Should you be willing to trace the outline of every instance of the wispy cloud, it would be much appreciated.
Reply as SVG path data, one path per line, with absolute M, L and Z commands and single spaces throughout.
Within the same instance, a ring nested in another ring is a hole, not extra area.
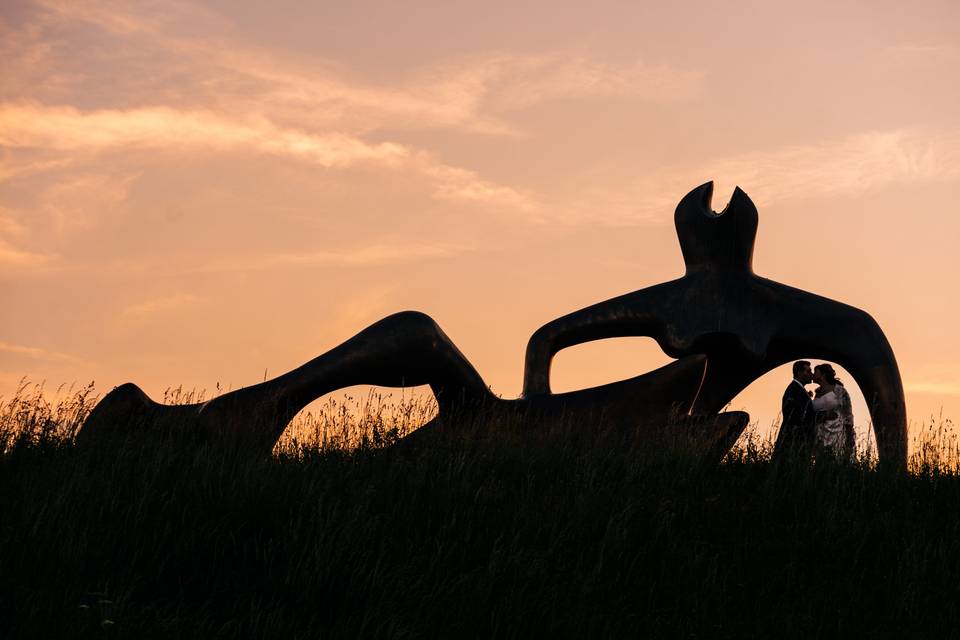
M 912 372 L 906 371 L 904 377 L 904 388 L 907 393 L 935 396 L 960 396 L 960 378 L 957 363 L 946 360 L 939 360 L 919 363 L 919 368 Z
M 708 169 L 715 175 L 749 184 L 761 201 L 770 202 L 789 199 L 859 193 L 890 184 L 916 184 L 960 178 L 960 130 L 940 131 L 917 129 L 900 129 L 868 132 L 821 144 L 792 146 L 772 152 L 747 154 L 721 161 Z
M 62 158 L 37 161 L 26 161 L 18 162 L 14 160 L 8 154 L 0 159 L 0 183 L 23 177 L 45 172 L 65 167 L 70 163 L 69 159 Z
M 51 107 L 40 105 L 0 105 L 0 145 L 90 153 L 147 148 L 173 153 L 203 151 L 217 152 L 236 151 L 277 156 L 330 168 L 340 169 L 361 163 L 412 170 L 427 180 L 430 192 L 434 198 L 495 207 L 506 212 L 533 213 L 541 207 L 536 194 L 487 180 L 474 171 L 445 164 L 427 151 L 414 152 L 402 145 L 391 143 L 369 144 L 358 138 L 342 134 L 314 134 L 288 129 L 280 129 L 264 118 L 254 118 L 241 122 L 206 112 L 185 112 L 167 108 L 82 112 L 71 107 Z M 47 209 L 55 213 L 58 231 L 86 226 L 89 221 L 124 199 L 134 176 L 118 176 L 87 173 L 67 177 L 47 190 L 43 197 Z M 55 166 L 51 163 L 31 163 L 39 170 Z M 87 196 L 96 195 L 93 203 Z
M 688 99 L 701 93 L 701 73 L 635 60 L 622 64 L 564 51 L 529 53 L 494 51 L 456 57 L 396 73 L 388 80 L 369 81 L 329 60 L 254 47 L 233 33 L 230 23 L 215 12 L 184 2 L 126 4 L 100 0 L 40 0 L 28 23 L 0 25 L 0 36 L 16 43 L 10 50 L 10 73 L 22 75 L 17 102 L 0 101 L 0 144 L 16 150 L 71 154 L 71 158 L 143 148 L 168 152 L 248 153 L 272 155 L 329 168 L 347 168 L 361 163 L 417 171 L 433 198 L 475 205 L 533 222 L 545 220 L 543 198 L 531 190 L 490 180 L 473 169 L 457 166 L 435 152 L 373 136 L 378 132 L 417 129 L 454 129 L 471 134 L 514 135 L 523 133 L 507 120 L 510 113 L 552 100 L 604 96 L 656 101 Z M 90 37 L 90 29 L 115 45 L 104 49 L 84 49 L 79 55 L 70 38 Z M 17 159 L 0 168 L 0 179 L 29 171 L 26 160 Z M 96 62 L 109 52 L 111 77 L 95 77 L 105 65 Z M 63 158 L 30 159 L 35 172 Z M 113 90 L 90 92 L 108 81 Z M 80 95 L 85 108 L 74 106 Z M 78 55 L 87 63 L 72 63 Z
M 178 292 L 171 294 L 153 298 L 129 305 L 120 312 L 120 320 L 125 322 L 149 319 L 156 315 L 174 310 L 197 303 L 201 300 L 198 296 L 183 292 Z
M 168 53 L 163 64 L 183 66 L 178 80 L 192 84 L 194 92 L 205 96 L 204 86 L 214 85 L 218 94 L 247 110 L 257 108 L 307 118 L 310 122 L 352 131 L 363 131 L 378 127 L 457 128 L 478 133 L 501 134 L 515 131 L 497 116 L 498 112 L 529 107 L 544 101 L 567 97 L 624 96 L 657 101 L 688 99 L 702 90 L 702 74 L 661 64 L 649 64 L 636 60 L 620 65 L 562 51 L 535 54 L 495 51 L 457 57 L 398 74 L 393 82 L 372 84 L 352 77 L 338 65 L 326 60 L 298 58 L 284 52 L 253 47 L 232 36 L 229 24 L 214 12 L 181 2 L 143 3 L 134 6 L 123 3 L 46 0 L 42 1 L 57 22 L 91 24 L 120 39 L 148 40 Z M 207 25 L 204 39 L 185 36 L 198 24 Z
M 918 381 L 909 381 L 905 382 L 904 387 L 905 391 L 909 393 L 950 396 L 960 396 L 960 380 L 920 380 Z
M 625 64 L 602 61 L 564 51 L 529 53 L 494 51 L 462 56 L 395 73 L 390 81 L 367 82 L 331 60 L 300 57 L 280 50 L 257 48 L 235 36 L 228 21 L 214 12 L 183 2 L 127 3 L 44 0 L 40 4 L 47 10 L 44 19 L 50 31 L 89 25 L 122 43 L 135 40 L 138 47 L 119 49 L 125 52 L 151 50 L 162 52 L 163 67 L 150 74 L 117 77 L 112 81 L 143 88 L 145 82 L 157 82 L 156 93 L 172 94 L 165 81 L 175 74 L 178 86 L 171 97 L 189 95 L 242 113 L 277 114 L 282 120 L 358 134 L 379 128 L 454 128 L 475 133 L 512 135 L 517 130 L 500 117 L 502 112 L 525 108 L 553 99 L 598 96 L 621 96 L 653 101 L 684 100 L 701 93 L 702 73 L 634 60 Z M 19 34 L 17 48 L 9 53 L 41 49 L 45 60 L 65 54 L 52 48 L 36 25 L 32 27 L 39 32 L 30 40 Z M 205 33 L 203 38 L 191 36 L 200 26 Z M 150 59 L 136 61 L 138 68 L 150 65 Z
M 28 227 L 15 216 L 13 211 L 0 207 L 0 266 L 9 267 L 31 268 L 45 266 L 52 262 L 53 256 L 26 249 L 22 245 L 29 232 Z
M 656 220 L 667 223 L 680 195 L 709 179 L 722 184 L 742 186 L 758 205 L 803 199 L 854 195 L 890 185 L 922 184 L 960 179 L 960 129 L 944 131 L 917 128 L 867 132 L 816 144 L 793 145 L 769 151 L 759 151 L 718 158 L 698 166 L 671 168 L 653 172 L 614 192 L 592 190 L 560 216 L 560 221 L 572 224 L 590 223 L 616 225 L 640 224 Z M 720 209 L 726 194 L 717 191 L 714 207 Z
M 482 178 L 476 172 L 450 166 L 424 161 L 421 169 L 434 183 L 433 195 L 440 199 L 461 201 L 501 207 L 506 210 L 531 214 L 540 210 L 542 206 L 537 195 L 528 191 L 497 184 Z
M 476 62 L 475 67 L 486 80 L 479 83 L 486 98 L 484 106 L 495 111 L 521 109 L 555 99 L 597 97 L 627 97 L 658 102 L 691 99 L 702 92 L 703 73 L 685 70 L 662 64 L 654 65 L 637 60 L 627 64 L 614 64 L 567 53 L 557 52 L 543 55 L 494 55 Z M 472 71 L 471 67 L 450 69 L 450 76 L 463 78 L 464 71 Z
M 129 4 L 107 0 L 37 0 L 36 4 L 44 7 L 53 14 L 67 20 L 77 20 L 94 24 L 111 33 L 119 35 L 141 35 L 160 32 L 164 29 L 183 20 L 202 20 L 208 23 L 215 19 L 216 15 L 198 6 L 175 0 L 168 2 L 142 2 L 134 11 Z
M 34 104 L 0 105 L 0 144 L 12 148 L 36 148 L 93 153 L 108 150 L 128 150 L 132 148 L 152 148 L 171 152 L 204 150 L 218 152 L 238 150 L 286 157 L 330 168 L 342 168 L 364 162 L 414 169 L 430 180 L 434 197 L 441 199 L 493 205 L 530 213 L 539 207 L 533 194 L 486 180 L 473 171 L 444 164 L 427 151 L 413 152 L 405 146 L 392 143 L 369 144 L 358 138 L 342 134 L 315 134 L 278 127 L 266 119 L 258 117 L 239 121 L 204 111 L 184 111 L 163 107 L 126 110 L 104 110 L 84 112 L 71 107 L 53 107 Z M 55 188 L 58 194 L 94 181 L 117 183 L 114 179 L 88 175 L 73 178 Z M 76 198 L 57 198 L 63 207 L 76 209 Z M 102 197 L 121 193 L 115 188 L 97 190 Z
M 122 209 L 128 198 L 132 185 L 138 176 L 134 174 L 96 173 L 83 172 L 70 174 L 51 184 L 38 195 L 37 209 L 47 214 L 49 218 L 46 229 L 64 235 L 76 230 L 91 228 L 108 216 Z
M 78 361 L 77 357 L 61 352 L 40 347 L 28 346 L 16 344 L 0 341 L 0 352 L 46 360 L 57 361 Z
M 294 157 L 327 167 L 338 167 L 369 160 L 390 161 L 408 155 L 402 146 L 390 143 L 370 144 L 343 134 L 312 134 L 297 130 L 280 128 L 263 118 L 254 117 L 238 120 L 203 111 L 185 111 L 164 107 L 121 110 L 82 111 L 68 106 L 54 107 L 36 104 L 0 105 L 0 144 L 10 147 L 25 147 L 63 150 L 97 151 L 106 149 L 140 147 L 189 150 L 204 149 L 222 151 L 245 149 L 264 153 Z
M 29 268 L 46 266 L 52 262 L 54 257 L 48 254 L 39 253 L 16 247 L 1 239 L 0 240 L 0 265 L 11 267 L 18 267 Z
M 0 207 L 0 239 L 7 238 L 22 238 L 27 232 L 27 227 L 21 222 L 17 218 L 11 210 Z
M 891 45 L 882 49 L 882 55 L 888 60 L 903 64 L 955 62 L 960 56 L 960 47 L 954 44 L 942 43 L 902 43 L 895 45 Z
M 960 162 L 960 132 L 910 129 L 869 132 L 836 140 L 740 154 L 684 168 L 666 168 L 619 187 L 581 185 L 576 196 L 561 194 L 553 201 L 523 186 L 492 181 L 474 169 L 457 166 L 435 153 L 409 144 L 373 139 L 375 131 L 450 127 L 465 132 L 500 135 L 521 133 L 509 120 L 510 114 L 551 100 L 602 96 L 660 101 L 690 99 L 703 94 L 703 75 L 697 71 L 638 61 L 617 64 L 570 51 L 527 53 L 493 51 L 452 58 L 395 74 L 390 80 L 369 82 L 332 61 L 250 46 L 235 35 L 228 20 L 210 10 L 183 2 L 129 5 L 115 2 L 43 0 L 44 14 L 17 42 L 28 50 L 33 42 L 39 51 L 21 54 L 56 65 L 66 53 L 49 43 L 48 33 L 84 25 L 120 42 L 138 42 L 120 51 L 162 51 L 162 72 L 119 74 L 116 81 L 139 89 L 155 75 L 157 84 L 145 95 L 168 98 L 170 104 L 85 109 L 42 102 L 0 104 L 0 144 L 19 149 L 39 148 L 76 153 L 145 148 L 169 151 L 267 154 L 334 169 L 369 163 L 418 172 L 434 198 L 476 205 L 533 223 L 632 225 L 668 219 L 679 195 L 706 179 L 743 185 L 760 205 L 799 198 L 852 194 L 885 185 L 954 179 Z M 900 44 L 886 48 L 889 56 L 953 56 L 956 47 L 946 44 Z M 150 69 L 150 59 L 137 59 L 137 70 Z M 203 25 L 204 38 L 195 37 L 196 25 Z
M 402 303 L 397 300 L 397 286 L 378 283 L 364 290 L 353 292 L 335 301 L 330 316 L 325 323 L 328 328 L 327 332 L 333 335 L 349 336 L 354 334 L 361 328 L 393 312 L 402 307 Z
M 186 273 L 216 273 L 262 271 L 266 270 L 329 267 L 366 267 L 390 265 L 453 257 L 471 251 L 469 247 L 454 245 L 412 244 L 405 241 L 399 241 L 395 244 L 380 244 L 339 251 L 318 251 L 277 253 L 245 257 L 213 262 L 185 269 Z

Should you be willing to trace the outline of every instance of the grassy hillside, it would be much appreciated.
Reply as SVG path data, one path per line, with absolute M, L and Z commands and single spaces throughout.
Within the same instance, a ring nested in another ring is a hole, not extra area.
M 716 467 L 703 467 L 679 439 L 627 445 L 592 438 L 518 433 L 505 424 L 464 424 L 425 447 L 393 446 L 390 429 L 372 430 L 358 447 L 299 448 L 267 458 L 142 434 L 107 449 L 81 450 L 68 439 L 89 402 L 76 397 L 58 411 L 24 398 L 0 411 L 7 425 L 25 426 L 0 460 L 0 637 L 264 637 L 795 637 L 952 637 L 960 623 L 960 477 L 933 464 L 909 474 L 878 471 L 865 464 L 771 465 L 752 448 Z

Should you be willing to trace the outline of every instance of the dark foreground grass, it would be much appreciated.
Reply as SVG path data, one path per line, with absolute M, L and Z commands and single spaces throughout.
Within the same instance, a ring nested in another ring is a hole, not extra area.
M 957 637 L 960 621 L 960 477 L 935 471 L 911 475 L 831 464 L 774 467 L 749 453 L 716 467 L 705 467 L 673 441 L 614 447 L 610 441 L 537 434 L 521 436 L 501 424 L 466 425 L 422 447 L 367 447 L 268 458 L 143 436 L 107 448 L 84 450 L 45 438 L 21 440 L 0 459 L 0 637 L 261 638 L 366 637 L 763 637 Z

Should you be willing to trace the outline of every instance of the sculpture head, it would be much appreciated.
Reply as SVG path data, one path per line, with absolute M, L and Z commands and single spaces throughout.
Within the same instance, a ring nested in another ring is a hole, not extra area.
M 696 188 L 686 195 L 677 206 L 675 214 L 675 226 L 688 273 L 703 268 L 719 268 L 731 270 L 742 270 L 752 273 L 752 260 L 758 221 L 757 210 L 750 198 L 737 186 L 728 204 L 719 214 L 711 209 L 713 186 L 712 180 Z

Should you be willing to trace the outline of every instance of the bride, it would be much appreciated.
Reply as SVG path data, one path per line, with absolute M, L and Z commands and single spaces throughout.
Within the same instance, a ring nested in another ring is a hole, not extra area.
M 840 459 L 852 458 L 855 452 L 855 446 L 851 400 L 849 395 L 841 381 L 837 379 L 835 371 L 830 364 L 823 363 L 816 366 L 813 373 L 813 381 L 818 384 L 813 401 L 814 409 L 816 413 L 816 437 L 818 449 L 828 451 Z

